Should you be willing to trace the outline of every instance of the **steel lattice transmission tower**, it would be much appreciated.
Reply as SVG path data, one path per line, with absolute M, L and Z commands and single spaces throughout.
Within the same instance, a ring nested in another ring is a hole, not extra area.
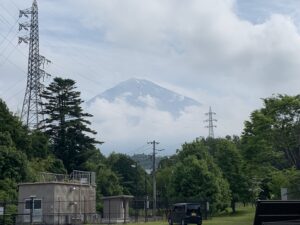
M 209 112 L 204 115 L 207 115 L 208 117 L 208 119 L 204 121 L 207 122 L 208 122 L 208 126 L 205 127 L 209 129 L 209 133 L 208 137 L 210 138 L 214 138 L 214 128 L 216 128 L 216 125 L 215 127 L 214 122 L 218 121 L 212 117 L 217 114 L 214 111 L 213 113 L 210 106 L 209 108 Z
M 48 74 L 40 67 L 44 67 L 44 64 L 50 62 L 49 60 L 39 54 L 39 33 L 38 12 L 38 8 L 37 1 L 35 0 L 30 8 L 24 10 L 20 10 L 19 18 L 23 17 L 29 18 L 29 14 L 31 17 L 30 22 L 19 23 L 19 30 L 23 29 L 27 31 L 30 30 L 30 34 L 28 38 L 28 36 L 19 37 L 19 44 L 22 42 L 29 44 L 28 71 L 27 78 L 27 84 L 23 104 L 22 108 L 21 117 L 22 121 L 31 129 L 35 129 L 39 127 L 40 123 L 43 119 L 40 113 L 42 108 L 41 104 L 41 93 L 43 89 L 42 79 Z

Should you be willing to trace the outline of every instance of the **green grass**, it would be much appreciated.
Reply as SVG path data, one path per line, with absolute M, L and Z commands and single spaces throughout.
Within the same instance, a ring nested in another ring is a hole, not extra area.
M 236 214 L 229 213 L 225 213 L 221 215 L 208 220 L 204 220 L 203 223 L 203 225 L 253 225 L 254 216 L 255 210 L 255 208 L 250 206 L 251 207 L 244 207 L 238 208 L 238 210 Z
M 217 216 L 214 217 L 207 220 L 203 220 L 203 225 L 253 225 L 254 216 L 255 210 L 255 208 L 250 206 L 246 206 L 248 207 L 239 207 L 236 214 L 229 213 L 222 213 L 221 215 Z M 168 221 L 155 221 L 157 222 L 152 222 L 133 224 L 135 223 L 129 224 L 132 225 L 136 225 L 140 224 L 147 225 L 168 225 Z

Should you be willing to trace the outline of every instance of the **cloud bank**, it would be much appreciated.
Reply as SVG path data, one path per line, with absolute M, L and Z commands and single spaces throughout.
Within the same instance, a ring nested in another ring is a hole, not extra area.
M 168 154 L 173 153 L 180 144 L 192 139 L 205 131 L 204 130 L 203 121 L 199 115 L 204 115 L 204 109 L 199 107 L 188 107 L 177 117 L 172 116 L 171 113 L 165 111 L 161 111 L 149 104 L 147 107 L 139 107 L 133 106 L 122 99 L 118 99 L 112 102 L 102 99 L 97 99 L 93 104 L 88 107 L 88 111 L 94 115 L 92 122 L 94 129 L 99 130 L 98 138 L 104 141 L 103 149 L 106 154 L 113 150 L 118 152 L 120 151 L 131 152 L 134 147 L 132 144 L 133 142 L 145 144 L 148 141 L 152 141 L 153 139 L 160 140 L 166 151 L 164 154 Z M 167 145 L 173 145 L 173 149 Z

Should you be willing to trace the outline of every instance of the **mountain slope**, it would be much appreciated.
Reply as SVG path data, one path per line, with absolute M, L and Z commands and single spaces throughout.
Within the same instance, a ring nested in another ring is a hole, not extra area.
M 162 111 L 166 111 L 170 113 L 175 116 L 178 116 L 186 107 L 193 106 L 200 106 L 200 103 L 188 97 L 184 96 L 160 86 L 150 81 L 142 79 L 137 79 L 133 78 L 120 83 L 114 87 L 105 91 L 99 95 L 96 96 L 87 102 L 88 105 L 92 104 L 97 98 L 108 100 L 106 101 L 113 102 L 119 99 L 125 100 L 128 104 L 138 107 L 152 107 Z

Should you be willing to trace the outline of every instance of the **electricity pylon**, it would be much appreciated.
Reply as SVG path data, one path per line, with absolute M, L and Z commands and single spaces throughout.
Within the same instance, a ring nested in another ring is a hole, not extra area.
M 19 44 L 23 42 L 29 45 L 28 69 L 27 78 L 27 82 L 25 94 L 22 108 L 21 117 L 22 121 L 27 125 L 29 129 L 37 129 L 43 119 L 42 115 L 40 113 L 42 109 L 41 102 L 41 93 L 43 89 L 43 85 L 41 81 L 45 76 L 50 76 L 42 69 L 45 63 L 50 63 L 50 61 L 43 56 L 39 55 L 39 33 L 38 12 L 38 8 L 37 1 L 35 0 L 30 8 L 24 10 L 20 10 L 19 18 L 23 17 L 29 18 L 29 14 L 31 17 L 30 22 L 19 23 L 19 28 L 20 32 L 23 29 L 27 31 L 30 30 L 30 34 L 28 38 L 28 36 L 19 37 Z
M 214 138 L 214 129 L 212 129 L 216 127 L 213 122 L 216 122 L 217 120 L 213 118 L 213 115 L 217 115 L 216 114 L 214 111 L 213 113 L 210 106 L 209 108 L 209 112 L 204 115 L 208 115 L 208 119 L 203 122 L 208 122 L 208 126 L 205 127 L 209 129 L 209 133 L 208 137 L 210 138 Z

